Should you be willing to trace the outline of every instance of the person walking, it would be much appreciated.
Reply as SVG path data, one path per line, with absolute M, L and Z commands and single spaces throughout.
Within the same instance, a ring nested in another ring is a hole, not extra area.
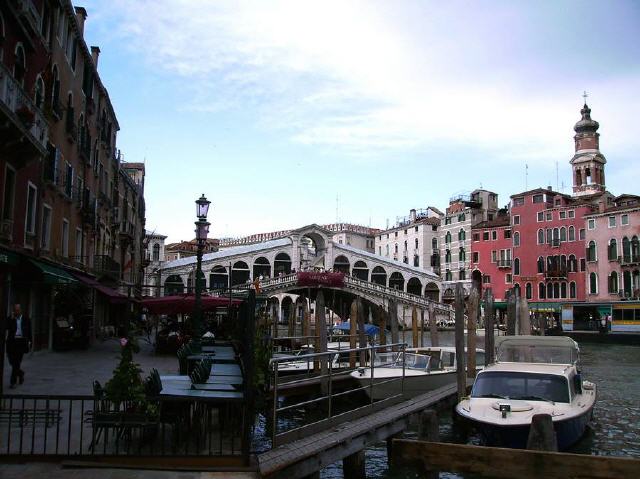
M 25 353 L 29 351 L 31 344 L 31 324 L 29 318 L 23 315 L 20 304 L 15 304 L 12 315 L 7 320 L 7 325 L 6 350 L 8 359 L 11 366 L 10 388 L 15 388 L 17 382 L 23 385 L 25 373 L 21 368 L 22 357 Z

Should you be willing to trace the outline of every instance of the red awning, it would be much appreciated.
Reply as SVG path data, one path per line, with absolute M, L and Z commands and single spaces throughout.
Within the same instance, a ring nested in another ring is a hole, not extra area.
M 146 308 L 150 314 L 169 314 L 190 313 L 194 310 L 195 298 L 194 294 L 177 295 L 151 298 L 145 298 L 141 301 L 142 307 Z M 229 306 L 230 301 L 233 306 L 240 304 L 243 301 L 236 299 L 231 299 L 223 297 L 202 296 L 202 311 L 209 311 L 214 310 L 218 307 L 224 307 Z
M 129 298 L 116 290 L 100 283 L 92 277 L 82 274 L 73 272 L 73 276 L 85 284 L 93 288 L 100 293 L 106 296 L 110 303 L 119 304 L 123 304 L 129 301 L 134 301 L 134 298 Z

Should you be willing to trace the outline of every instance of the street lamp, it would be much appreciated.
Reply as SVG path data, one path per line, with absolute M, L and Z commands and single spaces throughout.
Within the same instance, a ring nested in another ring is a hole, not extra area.
M 202 260 L 203 252 L 207 239 L 210 223 L 206 221 L 210 203 L 203 194 L 196 202 L 198 219 L 195 223 L 196 242 L 197 246 L 197 262 L 195 284 L 195 300 L 192 325 L 193 327 L 193 349 L 197 352 L 201 352 L 201 341 L 202 333 L 201 329 L 202 315 L 201 293 L 202 287 L 202 283 L 201 279 L 202 273 Z

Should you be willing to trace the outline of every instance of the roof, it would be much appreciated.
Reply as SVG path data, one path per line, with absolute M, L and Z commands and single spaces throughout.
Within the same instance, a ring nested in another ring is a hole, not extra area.
M 386 263 L 399 269 L 406 269 L 414 271 L 419 274 L 429 276 L 439 281 L 440 277 L 427 270 L 404 263 L 393 260 L 351 246 L 349 245 L 334 243 L 334 247 L 352 252 L 358 254 L 358 255 L 367 257 L 381 263 Z
M 480 229 L 498 227 L 503 227 L 510 226 L 511 222 L 510 216 L 506 215 L 502 215 L 504 216 L 499 216 L 492 220 L 485 221 L 472 226 L 472 229 Z
M 499 349 L 501 345 L 527 345 L 543 347 L 544 346 L 564 347 L 578 349 L 578 343 L 571 338 L 566 336 L 545 336 L 523 335 L 518 335 L 516 336 L 500 336 L 496 337 L 495 344 L 496 349 Z
M 543 363 L 524 363 L 521 362 L 517 363 L 497 363 L 486 366 L 483 371 L 479 372 L 479 375 L 488 372 L 508 371 L 509 372 L 536 373 L 541 374 L 550 374 L 566 376 L 567 369 L 571 366 L 567 364 Z
M 433 206 L 428 206 L 428 209 L 430 209 L 436 213 L 440 215 L 444 215 L 444 213 L 439 209 Z
M 551 190 L 552 189 L 538 187 L 534 189 L 514 194 L 509 197 L 511 198 L 531 195 L 535 193 L 545 193 L 549 194 L 562 196 L 569 199 L 574 199 L 571 195 L 566 194 Z
M 284 238 L 260 243 L 240 246 L 226 249 L 216 252 L 210 253 L 203 255 L 202 261 L 212 261 L 239 255 L 247 254 L 279 247 L 289 246 L 292 244 L 290 238 Z M 184 258 L 165 263 L 163 269 L 169 269 L 196 263 L 197 259 L 194 255 L 190 257 Z

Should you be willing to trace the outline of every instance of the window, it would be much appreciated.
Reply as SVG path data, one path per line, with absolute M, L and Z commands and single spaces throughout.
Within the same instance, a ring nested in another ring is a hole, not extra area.
M 492 240 L 497 240 L 497 231 L 495 230 L 494 229 L 491 233 Z
M 559 217 L 561 220 L 566 219 L 567 212 L 565 211 L 560 211 L 559 213 Z
M 491 282 L 491 277 L 488 275 L 484 275 L 482 278 L 483 285 L 484 284 L 490 284 Z
M 526 283 L 525 287 L 525 291 L 526 299 L 532 299 L 532 287 L 531 283 Z
M 451 261 L 451 252 L 448 248 L 445 253 L 445 263 L 450 263 Z
M 420 263 L 418 254 L 414 256 L 413 266 L 415 267 L 419 267 Z
M 511 239 L 511 231 L 509 228 L 508 230 L 504 230 L 504 238 L 507 239 Z
M 585 229 L 580 229 L 579 232 L 579 240 L 585 241 L 586 234 Z
M 465 233 L 464 229 L 461 229 L 458 234 L 458 240 L 461 241 L 465 241 L 466 237 L 466 233 Z
M 76 259 L 78 262 L 82 262 L 82 233 L 81 229 L 77 228 L 76 230 L 75 241 L 75 253 Z
M 597 257 L 596 244 L 593 240 L 589 242 L 586 253 L 586 257 L 587 261 L 593 262 L 597 260 Z
M 538 229 L 537 234 L 537 244 L 544 244 L 544 230 L 542 229 Z
M 475 263 L 479 263 L 479 252 L 472 252 L 472 262 Z
M 544 202 L 544 198 L 543 194 L 537 194 L 532 196 L 533 203 L 542 203 Z
M 577 265 L 577 261 L 575 255 L 571 254 L 568 258 L 568 264 L 567 262 L 568 268 L 568 272 L 577 272 L 578 267 Z
M 408 229 L 405 229 L 404 232 L 405 235 L 409 234 L 408 233 Z
M 42 109 L 44 104 L 45 88 L 44 82 L 39 74 L 36 80 L 34 98 L 34 102 L 37 108 Z
M 564 226 L 560 228 L 560 238 L 559 238 L 561 242 L 565 242 L 567 239 L 567 231 L 565 227 Z
M 419 231 L 419 227 L 417 226 L 415 226 L 414 231 L 417 232 Z
M 448 231 L 445 236 L 445 243 L 447 244 L 451 243 L 451 233 Z
M 608 224 L 609 228 L 617 227 L 616 226 L 616 217 L 614 216 L 609 216 L 608 219 Z
M 553 212 L 550 211 L 546 212 L 546 221 L 552 221 L 552 213 Z
M 460 248 L 459 251 L 459 258 L 458 258 L 460 262 L 462 262 L 466 261 L 466 253 L 464 248 Z
M 446 218 L 445 216 L 445 225 L 447 225 L 451 224 L 451 217 L 447 216 Z
M 438 245 L 437 238 L 432 238 L 432 248 L 434 251 L 438 249 Z
M 594 230 L 596 228 L 595 223 L 595 219 L 588 219 L 588 229 L 590 230 Z
M 537 272 L 540 273 L 544 273 L 545 267 L 544 257 L 540 256 L 537 261 Z
M 450 270 L 446 270 L 445 276 L 445 280 L 448 281 L 452 281 L 452 272 Z
M 480 241 L 480 234 L 478 233 L 474 233 L 473 236 L 473 241 L 476 242 Z
M 568 231 L 568 241 L 575 241 L 575 230 L 574 226 L 569 226 Z
M 539 299 L 545 299 L 545 287 L 544 283 L 539 283 L 539 288 L 538 295 Z
M 544 221 L 544 213 L 545 212 L 541 211 L 537 213 L 537 221 L 540 222 Z
M 416 237 L 415 242 L 415 249 L 418 249 L 419 247 L 419 241 Z
M 617 272 L 613 271 L 610 275 L 609 277 L 608 284 L 608 292 L 611 294 L 617 294 L 619 290 L 618 281 L 618 276 Z
M 387 243 L 386 248 L 386 255 L 388 258 L 389 254 L 389 246 Z
M 576 284 L 575 282 L 571 282 L 569 286 L 569 290 L 570 298 L 576 298 L 577 295 L 576 290 Z
M 484 231 L 483 234 L 483 241 L 488 241 L 489 239 L 489 233 L 488 231 Z
M 26 70 L 26 60 L 25 56 L 24 49 L 21 43 L 18 43 L 15 49 L 14 74 L 14 78 L 24 89 L 24 78 Z
M 551 228 L 547 228 L 546 231 L 546 235 L 547 243 L 550 244 L 552 243 L 552 230 Z
M 67 161 L 66 166 L 66 170 L 64 190 L 67 197 L 70 198 L 72 197 L 73 187 L 73 167 Z
M 553 287 L 554 298 L 560 298 L 560 288 L 559 283 L 555 283 L 554 282 Z
M 575 212 L 574 210 L 570 210 L 566 213 L 568 213 L 568 218 L 570 218 L 570 219 L 575 217 Z
M 589 276 L 589 294 L 597 294 L 598 290 L 597 278 L 597 274 L 595 272 L 591 272 Z
M 520 246 L 520 234 L 519 232 L 515 232 L 513 238 L 513 246 L 516 247 Z
M 524 197 L 517 197 L 512 200 L 512 204 L 515 208 L 515 206 L 520 206 L 524 205 Z
M 514 265 L 513 268 L 514 268 L 513 273 L 516 276 L 520 275 L 520 262 L 519 258 L 515 258 L 513 264 Z
M 628 214 L 624 214 L 622 215 L 621 216 L 621 225 L 628 225 L 629 223 L 629 221 Z
M 378 253 L 381 257 L 382 253 L 381 246 L 379 246 L 378 249 Z
M 43 208 L 42 216 L 41 237 L 40 246 L 42 250 L 48 251 L 50 248 L 51 228 L 52 214 L 52 208 L 44 203 Z
M 160 259 L 160 245 L 157 243 L 156 242 L 153 246 L 153 252 L 152 257 L 153 261 L 159 261 Z
M 507 273 L 505 276 L 505 283 L 512 283 L 512 275 L 511 273 Z
M 497 261 L 497 250 L 493 250 L 492 252 L 491 250 L 491 261 L 492 263 L 496 263 Z
M 459 272 L 459 280 L 465 280 L 466 278 L 466 273 L 464 269 L 461 269 Z
M 513 225 L 519 225 L 520 223 L 520 216 L 518 215 L 514 215 L 513 218 Z
M 394 235 L 396 239 L 398 236 L 398 231 L 395 231 Z
M 5 172 L 4 193 L 3 198 L 2 219 L 12 221 L 13 219 L 16 174 L 15 170 L 8 165 L 5 166 Z
M 458 222 L 464 222 L 466 218 L 464 213 L 462 213 L 458 215 Z
M 27 188 L 27 203 L 26 208 L 25 227 L 25 231 L 27 235 L 35 235 L 36 212 L 37 204 L 37 188 L 29 181 Z
M 566 282 L 562 282 L 560 285 L 560 298 L 564 299 L 565 298 L 567 297 L 567 286 Z
M 547 283 L 546 288 L 546 294 L 548 299 L 553 299 L 553 284 L 551 283 Z
M 580 270 L 581 272 L 585 272 L 586 270 L 586 262 L 585 258 L 580 258 Z
M 62 226 L 62 256 L 64 257 L 68 257 L 69 253 L 68 246 L 69 248 L 69 222 L 65 219 L 63 219 Z
M 617 243 L 616 239 L 611 239 L 609 243 L 608 252 L 608 260 L 613 261 L 617 260 L 618 253 L 617 250 Z

